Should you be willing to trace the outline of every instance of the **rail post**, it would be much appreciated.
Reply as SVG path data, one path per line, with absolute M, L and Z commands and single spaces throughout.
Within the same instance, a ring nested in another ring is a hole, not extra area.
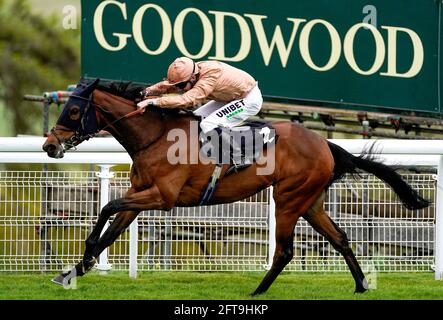
M 109 193 L 110 179 L 114 177 L 114 173 L 109 170 L 113 165 L 102 164 L 104 165 L 99 165 L 100 169 L 100 172 L 97 172 L 96 175 L 100 180 L 100 210 L 109 202 Z M 108 247 L 99 255 L 99 262 L 97 265 L 97 269 L 101 271 L 107 271 L 111 270 L 112 266 L 108 262 Z M 109 226 L 109 222 L 107 222 L 100 236 L 102 236 Z
M 138 218 L 134 218 L 136 219 L 131 223 L 129 230 L 129 276 L 132 278 L 137 278 L 137 273 L 138 267 L 137 263 L 138 249 Z
M 42 187 L 41 210 L 41 215 L 43 222 L 40 229 L 39 233 L 41 242 L 41 251 L 43 271 L 47 271 L 46 266 L 48 258 L 51 254 L 51 246 L 49 241 L 47 241 L 47 234 L 48 228 L 46 224 L 46 217 L 48 214 L 48 198 L 47 200 L 48 192 L 48 173 L 49 167 L 47 163 L 43 163 L 42 174 L 44 179 L 44 183 Z M 50 103 L 46 101 L 43 104 L 43 137 L 48 132 L 49 124 L 49 111 Z
M 269 187 L 269 205 L 268 228 L 268 243 L 269 241 L 268 250 L 268 263 L 266 267 L 268 270 L 271 268 L 273 261 L 273 257 L 275 252 L 276 246 L 276 229 L 275 206 L 275 202 L 273 196 L 273 187 Z
M 443 280 L 443 155 L 440 155 L 438 168 L 437 179 L 437 190 L 435 218 L 435 274 L 435 280 Z

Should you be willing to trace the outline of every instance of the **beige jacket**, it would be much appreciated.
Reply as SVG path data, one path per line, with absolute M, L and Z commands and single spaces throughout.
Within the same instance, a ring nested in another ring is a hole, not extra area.
M 243 98 L 256 86 L 256 80 L 246 72 L 221 62 L 215 61 L 203 61 L 197 63 L 199 70 L 199 78 L 192 89 L 180 95 L 162 97 L 157 100 L 157 104 L 161 107 L 166 108 L 178 108 L 191 107 L 202 103 L 208 100 L 213 100 L 226 103 Z M 177 87 L 165 85 L 167 82 L 160 82 L 146 89 L 155 94 L 173 93 L 178 91 Z

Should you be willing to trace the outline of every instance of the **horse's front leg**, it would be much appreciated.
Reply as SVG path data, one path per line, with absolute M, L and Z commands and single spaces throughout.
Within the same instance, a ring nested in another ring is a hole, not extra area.
M 101 237 L 97 241 L 95 245 L 91 250 L 90 255 L 86 256 L 86 252 L 82 261 L 78 265 L 78 269 L 82 268 L 80 276 L 92 269 L 96 262 L 96 258 L 101 254 L 103 250 L 114 243 L 121 234 L 125 231 L 138 215 L 140 211 L 122 211 L 124 212 L 119 212 L 114 220 Z
M 86 264 L 90 260 L 92 264 L 96 256 L 93 256 L 93 251 L 100 237 L 102 231 L 107 222 L 111 216 L 117 212 L 118 208 L 118 204 L 121 199 L 117 199 L 117 201 L 112 201 L 107 204 L 101 211 L 98 218 L 97 222 L 93 229 L 91 233 L 88 237 L 85 242 L 85 250 L 83 260 Z M 132 189 L 130 189 L 126 192 L 125 197 L 127 197 L 136 192 Z
M 96 225 L 91 233 L 85 242 L 86 246 L 83 261 L 88 270 L 90 269 L 89 264 L 94 264 L 98 255 L 94 252 L 102 231 L 106 223 L 112 215 L 118 212 L 127 211 L 125 208 L 132 208 L 131 212 L 136 212 L 136 216 L 141 210 L 158 209 L 162 209 L 164 205 L 164 202 L 157 187 L 155 186 L 141 192 L 137 192 L 132 188 L 128 190 L 123 198 L 117 199 L 110 202 L 103 208 Z M 147 209 L 142 209 L 138 208 L 138 203 L 142 204 L 142 207 Z
M 166 209 L 166 203 L 163 199 L 157 187 L 153 187 L 138 193 L 129 193 L 123 198 L 117 199 L 110 202 L 102 209 L 99 219 L 93 231 L 86 242 L 86 248 L 83 260 L 78 263 L 74 268 L 67 272 L 65 272 L 53 279 L 53 282 L 63 285 L 68 284 L 73 277 L 82 276 L 93 267 L 99 254 L 107 247 L 111 245 L 118 237 L 130 224 L 141 210 Z M 103 235 L 101 238 L 99 236 L 106 222 L 116 212 L 120 212 L 117 217 Z

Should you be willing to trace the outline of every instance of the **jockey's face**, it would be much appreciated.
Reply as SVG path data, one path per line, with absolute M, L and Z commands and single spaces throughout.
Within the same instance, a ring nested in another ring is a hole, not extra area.
M 183 89 L 184 92 L 191 90 L 194 86 L 198 79 L 198 75 L 192 75 L 190 79 L 187 83 L 185 87 Z

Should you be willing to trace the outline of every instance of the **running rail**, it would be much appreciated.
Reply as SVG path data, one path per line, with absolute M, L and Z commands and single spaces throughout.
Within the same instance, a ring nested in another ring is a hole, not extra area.
M 63 159 L 50 159 L 42 149 L 42 146 L 46 138 L 40 137 L 4 137 L 0 139 L 0 155 L 2 163 L 77 163 L 112 164 L 128 164 L 132 163 L 131 159 L 122 146 L 113 137 L 101 138 L 95 138 L 84 142 L 75 149 L 68 151 Z M 363 150 L 368 150 L 375 141 L 376 145 L 373 151 L 380 154 L 379 159 L 390 165 L 419 166 L 433 166 L 437 167 L 439 160 L 439 155 L 443 155 L 443 140 L 375 140 L 353 139 L 332 139 L 330 141 L 341 146 L 348 151 L 354 154 L 360 154 Z

